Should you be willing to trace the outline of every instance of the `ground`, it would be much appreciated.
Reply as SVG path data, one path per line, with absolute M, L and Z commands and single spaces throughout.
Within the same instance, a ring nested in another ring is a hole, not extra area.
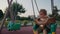
M 2 34 L 33 34 L 33 31 L 31 30 L 33 30 L 31 26 L 26 26 L 28 27 L 21 27 L 21 29 L 16 31 L 7 31 L 7 29 L 5 27 L 2 31 Z M 56 34 L 60 34 L 60 28 L 57 28 L 56 30 Z

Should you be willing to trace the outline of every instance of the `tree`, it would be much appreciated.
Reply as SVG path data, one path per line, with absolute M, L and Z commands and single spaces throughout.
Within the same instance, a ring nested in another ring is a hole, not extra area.
M 23 6 L 18 3 L 14 2 L 13 2 L 11 6 L 12 11 L 13 11 L 14 18 L 15 20 L 18 15 L 18 11 L 20 13 L 25 13 L 25 8 L 23 8 Z M 6 17 L 10 18 L 10 14 Z M 6 12 L 7 10 L 9 8 L 6 8 Z
M 58 13 L 60 10 L 58 10 L 57 6 L 54 6 L 52 13 L 53 14 L 49 14 L 50 17 L 55 17 L 57 19 L 55 20 L 60 20 L 59 17 L 60 19 L 60 15 Z
M 25 8 L 23 8 L 23 6 L 18 3 L 13 2 L 12 7 L 11 5 L 13 13 L 15 17 L 18 15 L 18 11 L 20 13 L 25 13 Z
M 0 8 L 0 20 L 2 20 L 4 15 L 2 10 Z

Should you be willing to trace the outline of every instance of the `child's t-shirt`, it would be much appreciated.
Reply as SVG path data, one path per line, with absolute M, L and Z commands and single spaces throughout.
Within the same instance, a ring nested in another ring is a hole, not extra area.
M 44 18 L 39 17 L 41 18 L 38 18 L 39 23 L 45 23 L 48 19 L 50 17 L 46 16 L 42 17 Z

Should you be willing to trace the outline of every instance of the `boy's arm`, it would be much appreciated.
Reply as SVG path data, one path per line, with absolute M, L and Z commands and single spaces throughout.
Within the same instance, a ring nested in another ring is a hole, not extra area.
M 56 21 L 54 17 L 50 17 L 52 18 L 48 18 L 45 22 L 40 23 L 43 25 L 46 25 L 51 23 L 55 23 Z
M 39 20 L 37 19 L 36 19 L 35 18 L 35 23 L 39 25 L 43 23 Z
M 47 24 L 54 23 L 56 22 L 56 19 L 53 17 L 52 17 L 48 19 Z
M 35 23 L 38 24 L 39 23 L 38 19 L 35 19 Z
M 40 25 L 44 25 L 46 24 L 42 21 L 38 21 L 38 19 L 36 19 L 35 22 L 36 24 Z
M 46 25 L 53 23 L 57 22 L 56 21 L 54 17 L 50 17 L 52 18 L 48 18 L 44 23 L 41 24 Z
M 41 21 L 38 21 L 38 19 L 35 19 L 35 23 L 39 25 L 46 25 L 52 23 L 54 23 L 56 21 L 54 17 L 50 18 L 48 18 L 45 22 Z

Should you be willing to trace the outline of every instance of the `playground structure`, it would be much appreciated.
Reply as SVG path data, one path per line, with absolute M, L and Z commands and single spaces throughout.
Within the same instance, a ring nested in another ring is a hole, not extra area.
M 0 29 L 0 33 L 3 28 L 3 25 L 5 21 L 6 17 L 9 11 L 12 21 L 8 24 L 8 28 L 6 28 L 10 31 L 15 30 L 19 30 L 21 26 L 20 23 L 15 23 L 15 22 L 13 14 L 11 7 L 12 1 L 14 0 L 9 1 L 10 0 L 6 0 L 8 1 L 8 5 L 10 6 L 7 7 L 9 7 L 5 15 L 3 20 L 2 21 L 1 28 Z M 55 31 L 56 31 L 56 27 L 57 25 L 56 24 L 52 24 L 51 27 L 51 32 L 50 30 L 49 34 L 56 34 Z M 33 0 L 31 0 L 32 4 L 32 5 L 34 16 L 35 18 L 35 13 L 34 9 Z M 35 3 L 38 11 L 39 13 L 38 7 L 36 1 L 36 0 L 35 1 Z M 52 5 L 50 6 L 54 7 L 53 2 L 51 2 Z M 54 10 L 52 7 L 52 12 Z M 51 0 L 51 1 L 52 1 L 53 0 Z M 10 26 L 11 25 L 13 26 Z M 17 26 L 18 26 L 18 27 L 17 28 Z
M 11 19 L 11 23 L 10 21 L 8 25 L 7 24 L 7 29 L 11 31 L 12 30 L 19 30 L 20 28 L 20 23 L 15 23 L 13 12 L 11 6 L 13 0 L 7 0 L 8 4 L 8 8 L 2 21 L 1 28 L 0 29 L 0 33 L 3 28 L 4 23 L 6 18 L 9 12 L 10 14 L 10 16 L 12 20 Z

